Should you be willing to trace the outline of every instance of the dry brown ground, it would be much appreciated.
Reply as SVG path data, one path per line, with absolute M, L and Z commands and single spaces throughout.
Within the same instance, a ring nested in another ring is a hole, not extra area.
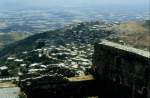
M 135 47 L 140 48 L 146 50 L 150 50 L 150 30 L 149 25 L 143 22 L 139 22 L 131 21 L 132 22 L 123 23 L 119 25 L 114 26 L 112 29 L 116 31 L 118 39 L 121 40 L 127 44 L 132 46 Z
M 11 82 L 0 82 L 0 88 L 12 87 L 16 87 L 16 84 L 14 84 Z

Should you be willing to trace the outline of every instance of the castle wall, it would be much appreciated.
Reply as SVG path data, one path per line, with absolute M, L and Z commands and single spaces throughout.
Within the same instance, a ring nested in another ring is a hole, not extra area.
M 135 94 L 135 92 L 139 92 L 139 94 L 144 94 L 145 92 L 145 96 L 142 98 L 148 98 L 148 94 L 147 94 L 150 88 L 150 57 L 147 56 L 149 52 L 146 52 L 146 56 L 142 55 L 140 55 L 140 53 L 131 52 L 130 49 L 130 46 L 128 49 L 127 47 L 125 48 L 130 50 L 123 50 L 125 49 L 120 45 L 115 44 L 115 48 L 113 44 L 114 43 L 110 44 L 105 43 L 95 44 L 95 49 L 93 59 L 93 68 L 94 68 L 96 72 L 98 77 L 102 79 L 101 80 L 111 81 L 117 84 L 123 85 L 129 87 L 132 91 L 132 98 Z M 143 54 L 143 51 L 142 52 Z M 150 92 L 149 93 L 150 95 Z

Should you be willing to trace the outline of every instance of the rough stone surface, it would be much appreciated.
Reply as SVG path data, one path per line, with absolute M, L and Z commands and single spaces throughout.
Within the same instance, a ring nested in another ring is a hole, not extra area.
M 148 98 L 148 94 L 147 94 L 150 88 L 150 52 L 148 52 L 133 48 L 106 41 L 102 41 L 101 43 L 97 44 L 95 44 L 95 49 L 93 59 L 93 66 L 95 70 L 98 77 L 99 78 L 105 82 L 104 85 L 107 82 L 112 81 L 112 83 L 120 85 L 119 88 L 121 85 L 130 89 L 131 90 L 131 94 L 128 96 L 132 96 L 133 98 L 137 98 L 140 96 L 136 97 L 138 95 L 143 96 L 139 98 Z M 113 88 L 112 89 L 113 91 Z

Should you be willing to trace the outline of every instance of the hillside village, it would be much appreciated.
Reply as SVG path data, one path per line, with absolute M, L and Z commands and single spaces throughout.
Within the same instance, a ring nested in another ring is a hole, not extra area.
M 150 98 L 150 19 L 149 0 L 81 0 L 0 0 L 0 98 Z
M 113 36 L 118 34 L 120 33 L 113 29 L 115 27 L 121 24 L 119 23 L 109 23 L 101 22 L 95 21 L 97 22 L 89 22 L 79 23 L 72 25 L 66 26 L 65 28 L 46 32 L 31 36 L 25 39 L 12 44 L 3 49 L 0 53 L 0 77 L 14 77 L 13 81 L 15 84 L 15 82 L 20 80 L 22 84 L 20 85 L 19 86 L 28 90 L 31 85 L 32 87 L 30 80 L 31 81 L 36 84 L 37 83 L 41 83 L 41 85 L 43 85 L 48 82 L 54 83 L 61 82 L 66 82 L 70 81 L 68 79 L 72 77 L 83 77 L 84 79 L 84 76 L 93 74 L 92 64 L 93 60 L 94 48 L 95 43 L 99 42 L 103 39 L 106 39 L 117 42 L 124 45 L 128 46 L 128 43 L 124 40 L 119 38 L 119 36 Z M 89 77 L 89 79 L 93 79 L 94 78 L 90 76 L 85 78 L 88 80 Z M 41 82 L 35 81 L 41 78 Z M 42 79 L 49 79 L 51 80 L 46 80 L 42 81 Z M 29 81 L 29 84 L 25 84 L 28 83 L 28 82 L 25 81 Z M 37 87 L 33 87 L 34 90 Z M 146 51 L 149 47 L 149 46 L 145 48 L 147 48 Z
M 0 68 L 1 72 L 1 76 L 7 76 L 11 75 L 13 76 L 17 76 L 21 74 L 29 74 L 38 73 L 44 71 L 46 72 L 48 69 L 52 71 L 51 74 L 55 74 L 57 72 L 53 72 L 53 70 L 51 70 L 51 67 L 57 67 L 59 73 L 59 69 L 63 68 L 69 70 L 71 73 L 71 75 L 78 76 L 89 74 L 89 70 L 91 66 L 92 63 L 93 45 L 95 42 L 111 34 L 111 32 L 105 29 L 112 26 L 112 24 L 108 24 L 96 22 L 87 23 L 89 22 L 86 23 L 81 23 L 69 26 L 66 26 L 62 31 L 54 32 L 52 36 L 51 34 L 50 37 L 45 36 L 42 38 L 37 38 L 34 42 L 34 46 L 35 47 L 30 50 L 26 50 L 21 52 L 21 53 L 17 52 L 13 54 L 10 55 L 1 61 L 1 66 Z M 62 74 L 64 74 L 63 71 Z M 19 47 L 22 48 L 24 47 Z
M 0 69 L 1 71 L 0 76 L 16 76 L 24 74 L 29 74 L 43 72 L 43 73 L 48 71 L 45 71 L 49 69 L 49 70 L 53 69 L 50 67 L 57 67 L 61 69 L 62 68 L 69 70 L 71 73 L 71 75 L 78 76 L 82 75 L 89 74 L 92 61 L 93 47 L 94 43 L 99 41 L 102 39 L 107 39 L 112 41 L 116 41 L 119 43 L 128 45 L 127 41 L 120 38 L 117 34 L 123 34 L 116 31 L 116 27 L 122 25 L 121 23 L 111 22 L 113 23 L 100 22 L 96 21 L 94 22 L 88 22 L 78 23 L 71 25 L 66 26 L 65 28 L 47 32 L 35 35 L 21 41 L 17 42 L 13 44 L 9 47 L 4 48 L 0 53 L 1 58 L 0 63 Z M 57 73 L 58 71 L 56 72 L 52 72 L 51 74 Z

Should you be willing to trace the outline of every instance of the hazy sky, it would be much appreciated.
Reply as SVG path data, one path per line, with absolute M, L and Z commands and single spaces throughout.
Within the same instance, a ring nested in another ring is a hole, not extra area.
M 33 7 L 31 6 L 36 7 L 46 7 L 59 6 L 57 7 L 66 6 L 66 7 L 71 6 L 77 7 L 80 6 L 78 7 L 86 6 L 101 5 L 107 6 L 108 5 L 116 5 L 114 6 L 120 5 L 129 6 L 133 6 L 148 7 L 150 2 L 150 0 L 0 0 L 0 6 L 3 7 L 7 8 L 8 7 L 30 7 L 28 6 Z

